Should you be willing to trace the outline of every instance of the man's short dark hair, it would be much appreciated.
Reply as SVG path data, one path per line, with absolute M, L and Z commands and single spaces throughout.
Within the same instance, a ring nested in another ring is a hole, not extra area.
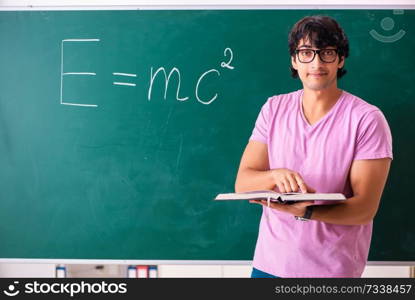
M 343 30 L 335 20 L 327 16 L 308 16 L 297 22 L 292 28 L 288 38 L 289 50 L 290 55 L 296 59 L 295 52 L 301 39 L 308 39 L 312 44 L 314 46 L 318 48 L 324 48 L 329 46 L 333 46 L 337 48 L 339 57 L 341 60 L 341 57 L 347 58 L 349 54 L 349 46 L 347 37 Z M 337 72 L 337 78 L 340 78 L 347 73 L 343 66 Z M 292 77 L 298 78 L 298 72 L 291 66 Z

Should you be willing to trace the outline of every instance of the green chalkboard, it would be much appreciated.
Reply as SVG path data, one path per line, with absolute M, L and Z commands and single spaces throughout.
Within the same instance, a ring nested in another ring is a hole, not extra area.
M 287 36 L 292 25 L 304 15 L 325 14 L 335 17 L 344 28 L 350 40 L 351 53 L 346 63 L 347 75 L 338 82 L 340 87 L 381 108 L 390 124 L 394 140 L 394 159 L 390 175 L 375 222 L 370 261 L 415 261 L 414 184 L 414 142 L 415 90 L 414 85 L 415 11 L 353 10 L 308 11 L 304 10 L 169 10 L 163 11 L 9 11 L 0 13 L 0 218 L 0 258 L 55 259 L 219 260 L 252 260 L 261 208 L 247 203 L 213 203 L 216 193 L 232 191 L 239 161 L 261 106 L 269 96 L 301 89 L 301 81 L 290 78 Z M 395 42 L 379 40 L 379 35 L 397 37 Z M 167 89 L 165 77 L 171 75 Z

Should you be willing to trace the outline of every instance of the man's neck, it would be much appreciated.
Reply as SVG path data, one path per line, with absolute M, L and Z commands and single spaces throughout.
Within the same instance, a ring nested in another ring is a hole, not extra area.
M 303 100 L 303 107 L 305 111 L 312 113 L 316 112 L 317 113 L 324 113 L 328 112 L 335 103 L 336 103 L 342 92 L 342 90 L 338 89 L 336 85 L 333 85 L 332 87 L 320 90 L 312 90 L 304 87 Z
M 314 90 L 308 89 L 304 87 L 303 99 L 302 106 L 305 118 L 310 125 L 312 125 L 316 123 L 326 115 L 335 104 L 339 98 L 343 90 L 338 89 L 336 85 L 333 85 L 332 87 L 320 90 Z

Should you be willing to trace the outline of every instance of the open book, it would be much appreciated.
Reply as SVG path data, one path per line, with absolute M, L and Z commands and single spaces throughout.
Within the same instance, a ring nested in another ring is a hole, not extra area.
M 339 201 L 346 200 L 346 198 L 343 194 L 339 193 L 300 193 L 296 192 L 284 193 L 278 193 L 274 191 L 268 190 L 262 191 L 255 191 L 240 193 L 230 193 L 218 194 L 214 200 L 267 200 L 272 202 L 287 203 L 293 203 L 299 201 L 309 201 L 313 200 L 320 201 Z

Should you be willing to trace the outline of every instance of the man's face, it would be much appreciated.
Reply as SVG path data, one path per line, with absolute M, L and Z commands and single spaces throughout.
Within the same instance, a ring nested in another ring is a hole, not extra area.
M 323 90 L 337 83 L 337 70 L 343 67 L 344 63 L 344 56 L 341 62 L 338 55 L 335 52 L 333 57 L 333 51 L 327 51 L 319 52 L 326 62 L 322 61 L 319 55 L 316 53 L 313 60 L 307 63 L 300 61 L 309 61 L 314 54 L 312 51 L 301 51 L 301 53 L 295 55 L 295 60 L 292 56 L 292 67 L 298 71 L 299 77 L 303 84 L 303 85 L 312 90 Z M 301 39 L 296 50 L 319 50 L 318 48 L 314 47 L 308 39 Z M 336 47 L 328 47 L 323 48 L 326 49 L 336 49 Z M 327 62 L 327 61 L 335 60 L 332 62 Z M 300 60 L 298 56 L 298 55 L 300 55 Z

